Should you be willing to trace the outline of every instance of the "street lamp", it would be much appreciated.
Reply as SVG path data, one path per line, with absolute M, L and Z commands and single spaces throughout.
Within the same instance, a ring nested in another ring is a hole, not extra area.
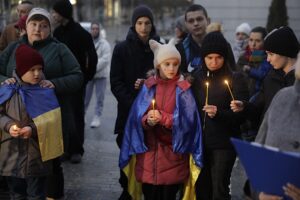
M 70 0 L 70 2 L 73 6 L 74 5 L 78 2 L 75 0 Z

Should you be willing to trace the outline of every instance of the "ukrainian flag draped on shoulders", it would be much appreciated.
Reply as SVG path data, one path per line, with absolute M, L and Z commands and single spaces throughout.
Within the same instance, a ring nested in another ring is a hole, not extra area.
M 43 88 L 38 85 L 22 85 L 18 83 L 14 83 L 16 84 L 2 85 L 0 88 L 0 104 L 2 104 L 9 99 L 16 93 L 19 93 L 24 104 L 27 112 L 34 122 L 35 126 L 37 127 L 37 131 L 39 146 L 41 154 L 42 160 L 45 161 L 58 157 L 63 154 L 64 150 L 63 145 L 62 124 L 61 119 L 61 112 L 59 104 L 55 94 L 54 89 L 47 88 Z
M 190 88 L 186 89 L 176 86 L 176 103 L 173 115 L 172 142 L 173 151 L 177 153 L 190 153 L 190 175 L 189 179 L 185 184 L 185 188 L 183 200 L 191 200 L 196 199 L 194 187 L 199 174 L 202 166 L 203 168 L 202 132 L 201 123 L 195 100 Z M 145 113 L 151 104 L 151 101 L 154 97 L 156 86 L 149 88 L 144 84 L 139 94 L 133 104 L 130 111 L 126 125 L 119 160 L 119 167 L 124 171 L 128 178 L 128 191 L 133 200 L 138 200 L 142 199 L 141 183 L 138 183 L 135 178 L 135 154 L 143 153 L 148 150 L 144 140 L 144 133 L 142 125 L 142 118 Z

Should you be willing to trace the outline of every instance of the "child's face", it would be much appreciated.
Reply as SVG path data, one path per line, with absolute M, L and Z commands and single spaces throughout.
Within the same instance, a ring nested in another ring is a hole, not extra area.
M 179 63 L 178 59 L 174 58 L 171 58 L 164 61 L 160 64 L 158 68 L 159 70 L 159 74 L 162 79 L 170 79 L 174 78 L 177 74 L 179 67 Z
M 43 67 L 40 65 L 36 65 L 32 67 L 31 66 L 30 70 L 29 70 L 21 77 L 22 81 L 25 81 L 23 82 L 31 84 L 33 85 L 38 83 L 42 80 L 43 74 L 43 70 L 42 72 Z

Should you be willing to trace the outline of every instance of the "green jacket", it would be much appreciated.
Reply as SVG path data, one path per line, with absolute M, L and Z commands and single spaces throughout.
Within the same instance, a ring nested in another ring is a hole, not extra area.
M 0 55 L 0 82 L 1 82 L 12 76 L 12 72 L 16 67 L 15 56 L 15 52 L 17 48 L 20 44 L 26 44 L 32 47 L 38 51 L 42 56 L 44 60 L 44 69 L 45 79 L 51 81 L 55 86 L 55 90 L 61 109 L 62 117 L 63 131 L 65 147 L 70 145 L 66 143 L 70 134 L 75 131 L 75 123 L 73 119 L 74 118 L 72 110 L 73 109 L 70 102 L 72 101 L 72 94 L 77 91 L 82 87 L 83 81 L 83 76 L 81 71 L 80 66 L 76 59 L 69 49 L 62 43 L 50 36 L 46 39 L 41 41 L 34 42 L 32 46 L 28 44 L 27 34 L 18 41 L 11 43 Z

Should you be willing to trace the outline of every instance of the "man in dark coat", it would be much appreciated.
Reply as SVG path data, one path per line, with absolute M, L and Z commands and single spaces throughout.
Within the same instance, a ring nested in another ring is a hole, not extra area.
M 97 54 L 93 42 L 91 35 L 83 28 L 82 28 L 78 22 L 74 22 L 72 15 L 73 10 L 71 3 L 67 0 L 57 0 L 53 6 L 53 19 L 59 26 L 55 29 L 53 34 L 58 40 L 67 45 L 74 55 L 78 61 L 81 67 L 84 77 L 85 83 L 81 89 L 78 93 L 74 95 L 73 108 L 73 115 L 75 122 L 77 126 L 75 132 L 67 138 L 65 140 L 66 150 L 66 154 L 64 158 L 70 158 L 72 163 L 80 163 L 84 151 L 83 147 L 84 137 L 84 105 L 85 87 L 87 82 L 92 79 L 96 71 L 97 60 Z
M 117 118 L 114 131 L 117 135 L 117 143 L 120 148 L 121 145 L 125 126 L 130 109 L 133 102 L 138 93 L 139 86 L 141 85 L 146 76 L 146 74 L 149 70 L 154 68 L 153 61 L 154 56 L 150 48 L 148 41 L 151 39 L 159 40 L 159 38 L 156 34 L 155 28 L 153 22 L 153 15 L 151 9 L 143 5 L 135 8 L 132 17 L 132 25 L 129 30 L 125 41 L 123 41 L 116 45 L 113 51 L 110 76 L 111 89 L 118 102 Z M 121 170 L 121 176 L 119 181 L 124 190 L 120 198 L 122 200 L 131 199 L 127 191 L 127 178 Z

